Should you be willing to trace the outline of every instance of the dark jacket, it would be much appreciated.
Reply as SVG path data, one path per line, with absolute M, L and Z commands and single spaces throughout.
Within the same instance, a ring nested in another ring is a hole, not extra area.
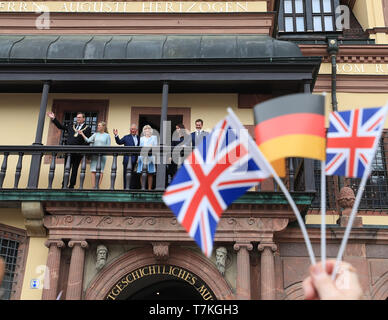
M 73 128 L 73 123 L 66 125 L 62 125 L 55 117 L 52 121 L 57 128 L 64 131 L 67 131 L 68 135 L 67 140 L 67 145 L 88 145 L 88 144 L 81 135 L 78 134 L 77 137 L 73 137 L 76 132 Z M 91 127 L 86 125 L 86 124 L 85 122 L 81 128 L 81 130 L 85 128 L 85 126 L 88 126 L 87 127 L 83 132 L 88 139 L 91 135 Z
M 118 135 L 117 137 L 116 135 L 115 140 L 118 145 L 131 146 L 139 146 L 140 142 L 140 138 L 137 134 L 137 144 L 135 144 L 134 140 L 131 134 L 127 135 L 125 135 L 121 140 Z M 125 165 L 129 162 L 128 161 L 129 156 L 124 156 L 123 160 L 123 164 Z M 132 163 L 136 162 L 137 160 L 137 156 L 135 155 L 130 157 L 132 158 Z

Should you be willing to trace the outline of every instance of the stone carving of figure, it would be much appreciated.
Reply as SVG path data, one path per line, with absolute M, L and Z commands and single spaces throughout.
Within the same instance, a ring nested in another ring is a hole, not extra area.
M 216 250 L 216 264 L 217 268 L 223 276 L 225 273 L 226 264 L 227 254 L 227 249 L 224 247 L 218 247 Z
M 97 257 L 96 262 L 96 268 L 97 270 L 101 270 L 105 265 L 107 260 L 108 251 L 107 247 L 103 245 L 99 245 L 97 248 L 96 253 Z
M 355 198 L 354 191 L 349 187 L 344 187 L 340 189 L 338 201 L 340 207 L 344 209 L 342 213 L 343 215 L 348 216 L 349 216 L 352 210 L 353 204 L 354 206 Z

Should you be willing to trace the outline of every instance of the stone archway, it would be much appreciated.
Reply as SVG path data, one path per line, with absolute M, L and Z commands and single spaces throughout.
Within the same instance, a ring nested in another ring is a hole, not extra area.
M 113 286 L 123 277 L 133 271 L 141 267 L 158 263 L 150 247 L 145 247 L 130 250 L 116 259 L 102 270 L 99 274 L 96 275 L 87 289 L 85 295 L 85 300 L 103 300 L 107 295 Z M 200 277 L 209 287 L 213 292 L 218 300 L 225 300 L 234 298 L 231 288 L 211 261 L 189 249 L 177 248 L 171 247 L 168 260 L 166 263 L 184 268 Z
M 387 272 L 382 276 L 380 278 L 375 284 L 372 288 L 371 292 L 371 296 L 373 300 L 384 300 L 388 299 L 388 272 Z

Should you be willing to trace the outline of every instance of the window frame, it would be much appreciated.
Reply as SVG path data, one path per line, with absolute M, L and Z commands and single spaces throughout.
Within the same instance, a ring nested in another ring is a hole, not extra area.
M 55 115 L 56 119 L 61 123 L 63 123 L 65 112 L 98 112 L 97 122 L 104 121 L 108 123 L 109 99 L 54 99 L 52 106 L 52 111 Z M 62 130 L 58 129 L 50 120 L 49 122 L 49 126 L 46 145 L 60 145 L 62 134 Z M 44 156 L 44 163 L 48 165 L 51 161 L 51 156 Z M 63 163 L 63 159 L 57 158 L 57 163 Z
M 29 236 L 28 238 L 26 230 L 10 226 L 0 223 L 0 237 L 8 239 L 13 241 L 17 241 L 19 244 L 16 259 L 16 267 L 14 272 L 13 285 L 11 289 L 11 295 L 9 300 L 19 300 L 20 298 L 23 284 L 27 257 L 29 245 Z
M 292 2 L 293 14 L 285 13 L 285 0 L 281 0 L 279 8 L 278 17 L 278 32 L 287 34 L 298 33 L 298 34 L 305 33 L 334 33 L 342 31 L 336 29 L 336 23 L 337 15 L 335 11 L 340 4 L 339 0 L 331 0 L 331 6 L 332 12 L 328 13 L 323 12 L 323 0 L 319 0 L 320 2 L 320 13 L 312 13 L 312 0 L 303 1 L 304 12 L 296 14 L 295 11 L 295 0 L 291 0 Z M 305 27 L 303 31 L 296 31 L 296 17 L 300 17 L 303 16 L 305 21 L 304 22 Z M 293 16 L 293 31 L 285 31 L 285 18 Z M 329 31 L 325 31 L 325 16 L 332 16 L 333 30 Z M 314 17 L 321 17 L 322 25 L 322 31 L 314 31 Z

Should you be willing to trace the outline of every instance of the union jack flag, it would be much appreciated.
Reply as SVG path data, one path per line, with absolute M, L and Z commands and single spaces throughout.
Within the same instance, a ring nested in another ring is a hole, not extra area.
M 233 202 L 262 180 L 270 176 L 255 143 L 236 116 L 230 111 L 229 115 L 218 123 L 212 131 L 205 139 L 185 160 L 163 195 L 163 200 L 176 216 L 178 221 L 196 242 L 207 257 L 211 257 L 214 237 L 218 223 L 224 210 Z
M 371 163 L 374 157 L 378 142 L 380 138 L 388 110 L 387 107 L 359 109 L 337 112 L 331 112 L 329 119 L 330 124 L 327 136 L 326 165 L 326 175 L 335 175 L 356 178 L 360 178 Z

